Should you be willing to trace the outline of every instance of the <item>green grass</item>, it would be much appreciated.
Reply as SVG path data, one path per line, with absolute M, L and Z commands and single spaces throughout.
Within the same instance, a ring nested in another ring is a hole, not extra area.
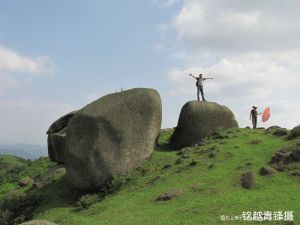
M 29 187 L 25 187 L 23 188 L 19 186 L 19 181 L 23 178 L 27 177 L 34 178 L 40 175 L 44 174 L 48 171 L 49 167 L 53 166 L 55 164 L 50 162 L 49 158 L 42 157 L 34 161 L 26 160 L 15 156 L 7 155 L 0 155 L 0 201 L 9 191 L 14 190 L 27 191 Z
M 46 196 L 51 196 L 46 203 L 42 205 L 34 215 L 34 219 L 45 219 L 61 225 L 106 225 L 123 224 L 133 225 L 147 224 L 168 225 L 196 224 L 207 225 L 222 224 L 226 225 L 233 224 L 258 224 L 258 222 L 221 221 L 221 215 L 234 216 L 241 215 L 243 211 L 294 211 L 295 224 L 300 224 L 300 191 L 300 178 L 291 176 L 289 171 L 276 173 L 272 176 L 260 176 L 258 172 L 262 165 L 266 165 L 276 151 L 282 147 L 292 145 L 300 140 L 288 141 L 284 139 L 267 134 L 262 130 L 236 129 L 227 133 L 230 139 L 216 140 L 209 139 L 207 145 L 190 148 L 185 159 L 179 164 L 174 164 L 178 158 L 177 151 L 168 150 L 166 143 L 173 130 L 163 133 L 159 140 L 160 148 L 155 150 L 143 165 L 126 176 L 121 178 L 129 181 L 119 190 L 106 196 L 86 209 L 80 210 L 75 206 L 75 194 L 63 175 L 57 177 L 55 181 L 40 191 Z M 240 178 L 243 173 L 248 171 L 255 171 L 257 179 L 257 184 L 255 188 L 250 190 L 242 188 L 240 184 Z M 161 194 L 172 190 L 181 190 L 182 194 L 178 197 L 166 202 L 155 202 L 154 199 Z M 208 150 L 213 147 L 219 150 L 216 157 L 209 158 Z M 266 222 L 263 224 L 286 224 L 283 222 Z M 260 140 L 259 144 L 251 144 L 251 140 Z M 197 162 L 195 166 L 190 166 L 190 162 Z M 164 169 L 164 165 L 172 165 L 169 167 Z M 207 167 L 213 164 L 212 168 Z

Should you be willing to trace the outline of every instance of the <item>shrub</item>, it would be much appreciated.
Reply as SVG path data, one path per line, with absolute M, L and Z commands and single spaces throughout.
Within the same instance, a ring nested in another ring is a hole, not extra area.
M 11 225 L 18 224 L 26 220 L 31 219 L 35 208 L 39 206 L 44 200 L 41 196 L 41 195 L 35 193 L 31 193 L 27 195 L 24 193 L 20 191 L 13 190 L 7 194 L 0 206 L 1 206 L 0 215 L 0 224 L 6 224 Z
M 289 135 L 288 138 L 291 139 L 295 138 L 300 137 L 300 125 L 299 125 L 295 127 L 291 130 Z
M 77 202 L 76 201 L 76 206 L 80 208 L 81 209 L 85 209 L 92 205 L 93 204 L 99 201 L 100 199 L 100 198 L 98 194 L 89 194 L 81 196 Z

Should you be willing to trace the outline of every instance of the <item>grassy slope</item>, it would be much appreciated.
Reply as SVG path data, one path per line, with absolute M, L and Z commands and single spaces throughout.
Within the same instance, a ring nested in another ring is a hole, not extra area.
M 37 176 L 45 173 L 52 164 L 48 158 L 42 157 L 34 161 L 26 160 L 15 156 L 7 155 L 0 155 L 0 176 L 1 180 L 0 185 L 0 199 L 5 196 L 6 193 L 14 189 L 18 189 L 22 191 L 26 191 L 30 187 L 26 187 L 22 188 L 19 186 L 19 182 L 22 178 L 29 177 L 33 178 Z
M 244 211 L 294 211 L 296 225 L 300 222 L 299 214 L 300 210 L 300 182 L 299 177 L 291 177 L 288 172 L 277 172 L 274 176 L 263 177 L 258 174 L 260 167 L 268 162 L 273 154 L 281 147 L 291 144 L 282 138 L 275 137 L 260 130 L 237 129 L 229 134 L 230 138 L 225 140 L 210 140 L 208 145 L 201 147 L 197 150 L 205 150 L 215 146 L 220 151 L 215 158 L 209 158 L 208 153 L 200 154 L 193 150 L 188 153 L 189 158 L 184 159 L 182 164 L 174 164 L 179 157 L 176 152 L 162 149 L 156 149 L 143 166 L 126 176 L 132 180 L 119 191 L 108 196 L 103 200 L 96 203 L 84 210 L 79 210 L 69 204 L 68 197 L 70 190 L 63 176 L 43 191 L 52 197 L 48 203 L 42 206 L 36 214 L 34 218 L 46 219 L 62 225 L 82 225 L 87 224 L 91 225 L 108 224 L 159 224 L 163 225 L 170 224 L 174 225 L 178 224 L 235 224 L 246 223 L 236 221 L 232 222 L 219 220 L 221 215 L 235 216 L 240 215 Z M 239 182 L 241 174 L 247 171 L 254 171 L 257 175 L 257 185 L 255 189 L 249 190 L 241 188 Z M 161 202 L 154 202 L 155 198 L 162 193 L 174 190 L 182 190 L 183 192 L 180 196 L 169 201 Z M 248 143 L 254 139 L 260 139 L 261 143 L 254 145 Z M 162 141 L 166 141 L 171 132 L 167 132 L 162 137 Z M 151 184 L 151 180 L 157 176 L 161 177 Z M 193 161 L 198 163 L 194 166 L 188 166 Z M 168 164 L 173 165 L 166 169 L 162 168 Z M 257 224 L 257 222 L 247 222 L 247 224 Z M 214 164 L 213 168 L 208 168 L 210 164 Z M 270 224 L 286 224 L 273 222 Z

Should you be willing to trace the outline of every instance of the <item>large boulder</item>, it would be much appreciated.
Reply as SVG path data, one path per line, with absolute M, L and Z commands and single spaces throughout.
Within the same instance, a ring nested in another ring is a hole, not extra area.
M 161 100 L 158 92 L 152 89 L 137 88 L 126 91 L 107 95 L 89 104 L 83 108 L 72 118 L 67 127 L 65 163 L 66 165 L 67 177 L 74 186 L 80 189 L 93 190 L 106 183 L 115 175 L 119 175 L 124 174 L 142 164 L 146 158 L 150 155 L 153 150 L 155 142 L 160 130 L 162 115 L 162 111 Z
M 64 158 L 65 150 L 65 146 L 66 128 L 68 124 L 71 119 L 78 111 L 73 111 L 63 116 L 54 122 L 49 128 L 47 132 L 48 136 L 48 141 L 47 139 L 48 145 L 48 153 L 50 160 L 56 162 L 60 163 L 64 163 L 65 161 L 65 156 Z
M 195 101 L 190 101 L 185 104 L 182 109 L 179 117 L 178 124 L 171 138 L 170 144 L 174 148 L 180 148 L 194 145 L 200 143 L 202 139 L 211 135 L 222 129 L 237 128 L 238 124 L 233 113 L 225 106 L 220 105 L 216 103 L 211 102 Z

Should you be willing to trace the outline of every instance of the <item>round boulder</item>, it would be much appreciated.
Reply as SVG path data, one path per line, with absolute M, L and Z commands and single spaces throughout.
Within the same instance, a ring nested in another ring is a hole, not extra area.
M 88 190 L 93 190 L 106 183 L 115 175 L 124 174 L 142 164 L 147 157 L 152 153 L 161 126 L 162 112 L 161 100 L 158 92 L 152 89 L 139 88 L 129 90 L 107 95 L 89 104 L 80 110 L 72 119 L 67 126 L 65 162 L 66 166 L 67 176 L 70 181 L 76 188 Z
M 179 117 L 178 124 L 171 138 L 170 144 L 174 148 L 178 149 L 184 147 L 191 146 L 200 143 L 202 139 L 211 135 L 221 129 L 237 128 L 238 124 L 233 113 L 225 106 L 220 105 L 216 103 L 211 102 L 195 101 L 190 101 L 184 105 L 182 109 Z

